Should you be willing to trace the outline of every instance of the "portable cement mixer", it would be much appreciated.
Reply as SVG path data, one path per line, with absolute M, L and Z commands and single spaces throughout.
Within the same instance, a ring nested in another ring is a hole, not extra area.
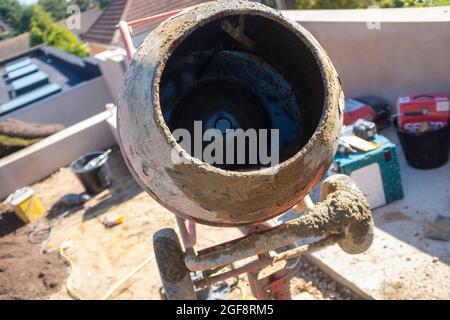
M 308 195 L 324 176 L 336 151 L 343 121 L 344 97 L 339 78 L 326 53 L 313 36 L 297 23 L 289 21 L 279 12 L 257 3 L 246 1 L 216 1 L 127 23 L 122 21 L 119 26 L 131 63 L 125 78 L 118 109 L 118 133 L 123 156 L 134 177 L 146 192 L 176 215 L 184 250 L 174 229 L 162 229 L 154 235 L 154 250 L 167 299 L 197 299 L 195 291 L 247 272 L 253 296 L 259 299 L 289 299 L 289 273 L 284 268 L 263 279 L 259 272 L 276 262 L 287 260 L 335 243 L 349 254 L 358 254 L 368 249 L 373 239 L 373 221 L 368 204 L 363 194 L 347 176 L 337 175 L 326 179 L 321 186 L 321 202 L 314 205 Z M 202 121 L 201 130 L 216 129 L 226 135 L 230 128 L 279 129 L 278 150 L 280 163 L 269 167 L 257 164 L 236 166 L 203 162 L 183 147 L 173 134 L 179 127 L 193 132 L 194 121 Z M 195 222 L 218 227 L 246 227 L 247 234 L 242 238 L 197 251 Z M 155 29 L 134 53 L 129 27 L 168 18 Z M 292 209 L 299 213 L 298 218 L 274 227 L 266 222 Z M 252 257 L 256 259 L 237 268 L 233 263 Z M 293 244 L 305 239 L 313 239 L 305 245 L 292 248 Z M 279 253 L 273 251 L 288 247 L 292 249 Z M 192 280 L 193 271 L 203 275 Z M 172 161 L 175 153 L 179 161 Z

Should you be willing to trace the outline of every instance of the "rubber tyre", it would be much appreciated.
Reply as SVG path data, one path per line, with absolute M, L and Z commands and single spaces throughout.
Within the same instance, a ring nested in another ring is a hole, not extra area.
M 173 229 L 168 228 L 157 231 L 154 235 L 153 242 L 154 250 L 159 272 L 166 296 L 168 300 L 196 300 L 197 298 L 193 282 L 190 276 L 190 272 L 185 265 L 184 260 L 184 253 L 182 249 L 176 232 Z

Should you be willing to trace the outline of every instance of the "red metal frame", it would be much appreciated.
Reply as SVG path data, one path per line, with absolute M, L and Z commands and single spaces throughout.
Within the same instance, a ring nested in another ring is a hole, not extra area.
M 170 17 L 177 14 L 185 9 L 186 8 L 180 9 L 166 12 L 152 16 L 127 22 L 122 20 L 116 27 L 119 29 L 122 39 L 124 43 L 125 51 L 126 49 L 128 59 L 131 60 L 136 50 L 136 49 L 132 41 L 131 33 L 130 28 L 140 25 L 157 22 L 161 21 Z
M 122 20 L 116 27 L 119 29 L 124 45 L 128 58 L 130 62 L 135 53 L 136 49 L 132 40 L 131 32 L 131 28 L 135 26 L 151 23 L 158 22 L 168 18 L 177 14 L 187 8 L 183 8 L 170 11 L 152 16 L 127 22 Z M 192 248 L 196 243 L 196 225 L 194 221 L 190 220 L 188 222 L 188 228 L 186 228 L 186 220 L 182 218 L 177 216 L 177 221 L 180 231 L 182 238 L 183 243 L 185 248 Z

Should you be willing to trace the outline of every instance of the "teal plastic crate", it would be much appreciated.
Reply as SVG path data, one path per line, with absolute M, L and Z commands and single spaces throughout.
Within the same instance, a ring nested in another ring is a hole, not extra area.
M 400 169 L 398 159 L 397 146 L 382 135 L 376 134 L 374 142 L 382 146 L 377 149 L 366 153 L 346 154 L 348 155 L 337 154 L 335 157 L 332 170 L 337 173 L 349 175 L 357 184 L 365 194 L 372 209 L 391 203 L 404 197 L 401 179 Z

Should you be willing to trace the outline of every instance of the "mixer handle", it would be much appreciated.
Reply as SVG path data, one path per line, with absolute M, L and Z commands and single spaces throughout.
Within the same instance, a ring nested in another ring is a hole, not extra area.
M 206 249 L 196 255 L 193 250 L 186 250 L 185 264 L 192 271 L 202 271 L 221 267 L 229 265 L 235 261 L 241 260 L 280 248 L 310 237 L 336 238 L 339 245 L 347 254 L 358 254 L 367 250 L 373 242 L 373 219 L 369 205 L 363 193 L 349 177 L 344 175 L 334 175 L 325 180 L 321 189 L 321 201 L 311 208 L 307 209 L 306 213 L 299 218 L 270 229 L 254 233 L 230 242 Z

